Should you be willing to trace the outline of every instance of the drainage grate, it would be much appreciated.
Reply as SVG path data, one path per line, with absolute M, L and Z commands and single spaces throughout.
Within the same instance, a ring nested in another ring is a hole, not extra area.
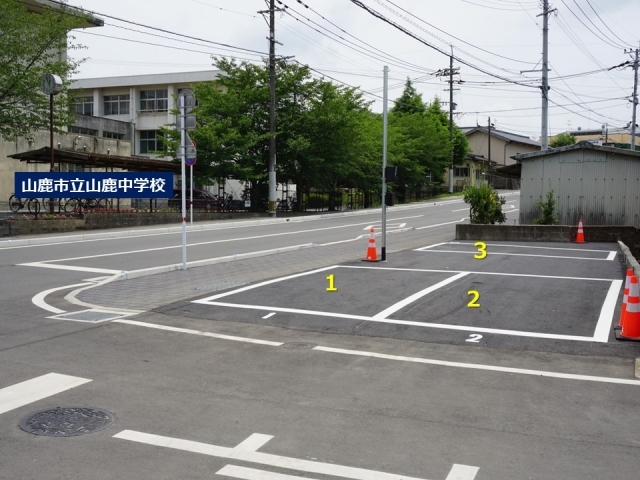
M 290 350 L 302 350 L 311 349 L 315 347 L 316 345 L 311 343 L 299 342 L 288 342 L 290 343 L 285 343 L 281 345 L 282 348 Z
M 37 435 L 57 437 L 64 437 L 84 435 L 96 432 L 105 429 L 113 423 L 113 415 L 105 410 L 101 409 L 84 407 L 55 407 L 30 414 L 22 419 L 19 426 L 23 431 Z
M 198 291 L 209 292 L 225 290 L 227 289 L 240 287 L 246 285 L 246 283 L 224 281 L 216 283 L 205 285 L 200 285 L 193 288 L 192 290 Z
M 108 312 L 96 310 L 87 310 L 83 311 L 65 313 L 47 318 L 73 321 L 95 323 L 118 319 L 126 316 L 129 314 L 114 312 Z

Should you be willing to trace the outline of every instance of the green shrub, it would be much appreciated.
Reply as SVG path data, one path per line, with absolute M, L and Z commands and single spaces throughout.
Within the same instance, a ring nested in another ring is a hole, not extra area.
M 540 201 L 542 200 L 536 202 L 536 207 L 542 210 L 542 217 L 534 219 L 534 224 L 547 225 L 554 225 L 558 223 L 558 220 L 555 213 L 555 208 L 556 202 L 554 197 L 554 193 L 553 189 L 549 189 L 546 195 L 546 201 Z
M 499 197 L 496 191 L 490 185 L 483 185 L 479 186 L 473 186 L 469 187 L 464 190 L 464 199 L 465 203 L 470 204 L 470 220 L 472 224 L 486 224 L 505 223 L 506 217 L 502 211 L 502 207 L 506 202 L 505 197 Z

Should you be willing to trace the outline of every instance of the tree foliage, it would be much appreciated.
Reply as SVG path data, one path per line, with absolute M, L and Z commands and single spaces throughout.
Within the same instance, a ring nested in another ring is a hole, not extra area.
M 534 219 L 534 224 L 549 225 L 554 225 L 558 223 L 558 220 L 555 212 L 556 202 L 554 196 L 554 191 L 550 188 L 546 195 L 546 201 L 541 200 L 536 202 L 536 207 L 542 211 L 542 217 Z
M 505 223 L 506 217 L 502 211 L 502 207 L 506 202 L 505 197 L 499 197 L 497 192 L 489 185 L 467 187 L 464 192 L 464 202 L 470 204 L 470 220 L 472 224 L 484 224 Z
M 554 137 L 554 139 L 550 142 L 549 146 L 552 148 L 556 148 L 573 145 L 576 143 L 576 137 L 568 132 L 564 132 L 566 133 L 561 133 Z
M 71 74 L 75 71 L 79 63 L 66 57 L 67 49 L 76 49 L 80 46 L 67 43 L 67 33 L 86 24 L 88 16 L 63 4 L 55 8 L 45 6 L 40 13 L 28 12 L 25 2 L 18 0 L 0 0 L 0 136 L 8 141 L 16 136 L 26 136 L 38 129 L 49 126 L 49 98 L 40 91 L 41 80 L 44 74 L 53 73 L 62 78 L 64 87 L 63 92 L 55 97 L 55 108 L 54 121 L 57 128 L 70 124 L 69 98 L 66 93 Z

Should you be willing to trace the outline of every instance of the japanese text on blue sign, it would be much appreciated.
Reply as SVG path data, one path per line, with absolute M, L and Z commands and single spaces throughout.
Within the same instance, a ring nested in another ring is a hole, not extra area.
M 15 176 L 14 195 L 20 198 L 160 198 L 168 198 L 173 196 L 173 174 L 169 172 L 25 172 L 16 172 Z

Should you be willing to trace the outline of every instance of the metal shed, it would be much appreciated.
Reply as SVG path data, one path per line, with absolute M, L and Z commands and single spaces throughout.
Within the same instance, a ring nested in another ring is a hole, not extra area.
M 581 142 L 575 145 L 514 156 L 522 165 L 521 183 L 520 224 L 531 224 L 542 215 L 540 209 L 536 207 L 536 201 L 545 200 L 548 189 L 553 189 L 556 206 L 556 213 L 560 224 L 569 225 L 576 225 L 581 217 L 585 225 L 625 225 L 640 228 L 640 152 L 595 145 L 589 142 Z

